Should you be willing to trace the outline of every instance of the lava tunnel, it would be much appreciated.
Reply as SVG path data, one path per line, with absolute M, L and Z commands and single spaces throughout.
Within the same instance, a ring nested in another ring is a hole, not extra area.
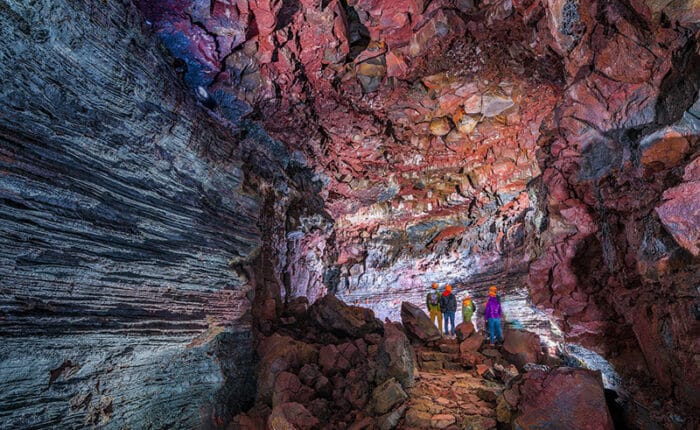
M 0 0 L 0 425 L 1 429 L 500 429 L 698 429 L 700 417 L 700 2 L 685 0 Z

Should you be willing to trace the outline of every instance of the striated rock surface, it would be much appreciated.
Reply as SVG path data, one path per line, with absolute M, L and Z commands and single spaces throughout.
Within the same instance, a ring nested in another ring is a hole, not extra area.
M 41 2 L 8 2 L 0 6 L 2 76 L 0 108 L 0 339 L 0 420 L 3 428 L 137 428 L 222 428 L 233 415 L 251 405 L 255 396 L 253 334 L 250 314 L 254 285 L 251 266 L 264 241 L 258 224 L 268 195 L 285 192 L 277 207 L 285 209 L 293 198 L 299 198 L 302 178 L 308 177 L 303 162 L 292 160 L 291 154 L 252 123 L 236 131 L 229 120 L 195 102 L 192 90 L 184 86 L 155 39 L 145 35 L 140 14 L 129 2 Z M 290 226 L 299 214 L 290 213 Z

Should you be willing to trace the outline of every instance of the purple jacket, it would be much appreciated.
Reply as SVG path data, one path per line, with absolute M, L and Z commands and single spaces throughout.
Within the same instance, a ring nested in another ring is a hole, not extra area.
M 487 304 L 485 308 L 484 315 L 485 319 L 487 320 L 491 318 L 501 318 L 502 314 L 500 300 L 496 297 L 489 297 Z

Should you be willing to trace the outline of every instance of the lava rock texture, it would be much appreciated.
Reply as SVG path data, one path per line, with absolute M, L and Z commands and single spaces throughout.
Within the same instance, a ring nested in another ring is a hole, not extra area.
M 255 285 L 251 278 L 262 241 L 259 221 L 266 200 L 273 198 L 283 214 L 293 199 L 300 199 L 296 179 L 310 181 L 303 164 L 255 125 L 237 126 L 196 103 L 191 91 L 179 79 L 156 38 L 145 34 L 142 17 L 130 2 L 0 2 L 2 82 L 0 102 L 0 378 L 0 420 L 2 428 L 77 428 L 95 425 L 106 428 L 167 428 L 220 427 L 234 414 L 251 406 L 255 393 L 255 366 L 250 309 Z
M 698 246 L 698 73 L 698 8 L 695 2 L 530 0 L 520 1 L 383 1 L 377 0 L 192 2 L 166 1 L 137 3 L 155 30 L 187 66 L 186 80 L 209 89 L 216 99 L 245 101 L 250 118 L 259 120 L 272 135 L 304 153 L 325 183 L 321 193 L 335 224 L 323 253 L 298 240 L 294 255 L 308 255 L 314 267 L 323 267 L 326 286 L 346 301 L 372 307 L 380 318 L 398 319 L 402 300 L 420 305 L 429 282 L 454 283 L 458 294 L 470 293 L 479 304 L 489 283 L 499 284 L 509 320 L 538 334 L 548 343 L 566 338 L 603 354 L 624 372 L 626 379 L 654 389 L 639 397 L 648 406 L 654 396 L 673 396 L 686 406 L 698 408 Z M 293 290 L 303 291 L 318 281 L 308 276 L 292 278 Z
M 168 0 L 101 2 L 1 2 L 3 84 L 0 105 L 1 290 L 2 364 L 0 416 L 15 426 L 135 423 L 221 426 L 253 397 L 251 332 L 263 339 L 307 318 L 306 305 L 330 292 L 347 303 L 372 308 L 374 315 L 353 307 L 354 322 L 333 332 L 357 337 L 375 328 L 374 316 L 398 320 L 402 301 L 421 307 L 430 282 L 451 283 L 459 298 L 468 292 L 481 307 L 487 285 L 498 284 L 509 325 L 533 332 L 512 348 L 516 355 L 540 341 L 549 347 L 564 340 L 603 354 L 620 373 L 636 408 L 666 426 L 697 427 L 700 404 L 700 247 L 700 96 L 700 9 L 696 1 L 456 0 Z M 302 402 L 283 402 L 270 418 L 289 425 L 318 426 Z M 278 400 L 304 394 L 294 377 L 285 374 Z M 469 335 L 459 360 L 479 363 L 477 339 Z M 328 337 L 324 357 L 337 357 L 331 367 L 344 366 Z M 365 403 L 361 391 L 342 394 L 347 402 Z M 228 350 L 234 338 L 243 346 Z

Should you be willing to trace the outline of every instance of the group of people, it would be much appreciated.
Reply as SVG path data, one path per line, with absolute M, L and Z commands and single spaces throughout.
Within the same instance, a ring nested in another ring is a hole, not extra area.
M 455 296 L 452 292 L 452 286 L 447 284 L 441 294 L 437 283 L 433 283 L 426 297 L 426 303 L 430 319 L 434 324 L 437 319 L 437 326 L 441 333 L 448 337 L 455 337 L 455 315 L 457 308 L 457 300 Z M 502 344 L 503 338 L 501 320 L 503 314 L 496 286 L 490 286 L 488 296 L 489 296 L 484 308 L 484 318 L 489 331 L 489 339 L 492 346 L 497 342 Z M 471 322 L 472 317 L 476 311 L 476 307 L 471 297 L 468 294 L 462 301 L 462 316 L 464 322 Z M 444 320 L 444 333 L 443 330 L 443 318 Z

